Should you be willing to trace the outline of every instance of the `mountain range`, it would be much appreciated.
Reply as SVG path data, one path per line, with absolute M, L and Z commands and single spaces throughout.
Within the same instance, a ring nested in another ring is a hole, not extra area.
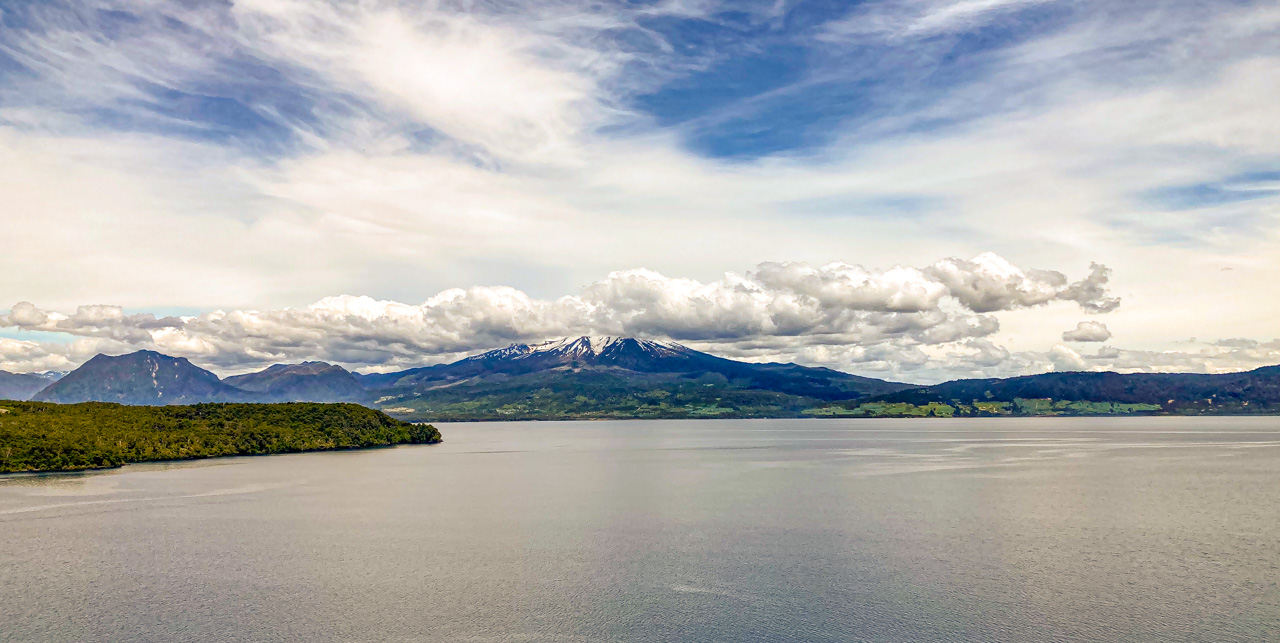
M 5 371 L 0 371 L 0 399 L 24 400 L 48 386 L 52 381 L 56 381 L 57 377 L 46 376 L 42 374 L 12 373 Z
M 115 357 L 99 355 L 63 377 L 0 373 L 0 398 L 58 402 L 105 401 L 136 405 L 163 405 L 208 402 L 357 402 L 405 419 L 424 420 L 735 417 L 1168 413 L 1280 413 L 1280 366 L 1222 375 L 1182 374 L 1053 373 L 1004 379 L 958 380 L 928 387 L 791 364 L 740 362 L 700 352 L 676 343 L 617 337 L 582 337 L 508 346 L 449 363 L 389 373 L 359 374 L 322 362 L 274 365 L 262 371 L 222 378 L 187 361 L 147 350 Z

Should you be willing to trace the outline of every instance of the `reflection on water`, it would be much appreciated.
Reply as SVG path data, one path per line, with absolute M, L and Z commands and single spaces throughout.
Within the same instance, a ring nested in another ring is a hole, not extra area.
M 1010 641 L 1068 640 L 1217 641 L 1280 640 L 1280 418 L 985 419 L 981 420 L 789 420 L 466 424 L 442 426 L 447 442 L 436 446 L 143 465 L 87 474 L 0 477 L 0 640 L 618 640 Z

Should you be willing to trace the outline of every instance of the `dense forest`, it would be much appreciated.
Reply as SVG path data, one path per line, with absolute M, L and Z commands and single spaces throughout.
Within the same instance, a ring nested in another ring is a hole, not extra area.
M 409 424 L 357 404 L 284 403 L 280 404 L 219 403 L 161 407 L 133 406 L 96 402 L 66 405 L 45 402 L 0 402 L 0 472 L 68 470 L 108 467 L 137 462 L 357 448 L 401 444 L 429 444 L 441 441 L 440 433 L 434 426 Z

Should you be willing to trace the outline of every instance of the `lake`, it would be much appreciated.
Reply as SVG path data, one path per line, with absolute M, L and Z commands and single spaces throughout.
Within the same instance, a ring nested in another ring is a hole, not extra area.
M 0 640 L 804 641 L 1280 641 L 1280 417 L 1204 418 L 657 421 L 447 424 L 442 445 L 128 466 L 108 473 L 0 477 Z

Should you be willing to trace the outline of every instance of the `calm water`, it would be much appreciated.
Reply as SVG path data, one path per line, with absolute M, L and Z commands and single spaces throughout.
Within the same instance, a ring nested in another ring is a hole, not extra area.
M 107 474 L 0 479 L 0 640 L 68 640 L 773 641 L 1280 641 L 1280 418 L 1137 418 L 1133 419 L 709 421 L 467 424 L 442 426 L 447 442 L 437 446 L 134 466 Z

